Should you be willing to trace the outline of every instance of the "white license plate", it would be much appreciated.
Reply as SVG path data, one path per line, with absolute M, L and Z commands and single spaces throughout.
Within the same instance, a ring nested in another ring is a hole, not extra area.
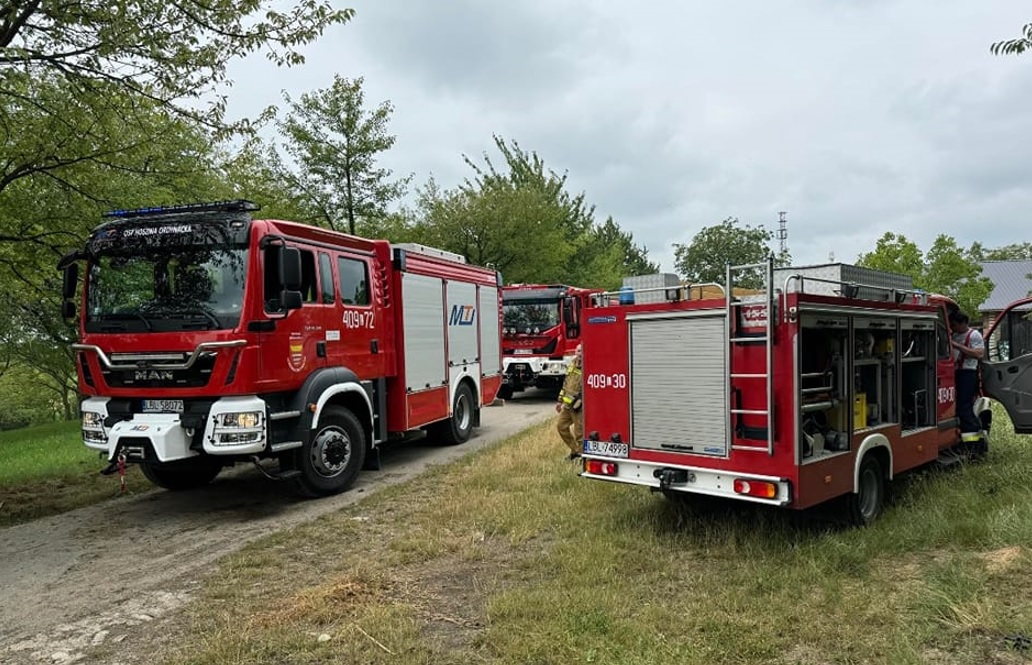
M 184 409 L 184 401 L 181 399 L 143 399 L 141 410 L 146 413 L 182 413 Z
M 585 440 L 583 448 L 585 454 L 592 454 L 610 457 L 614 457 L 627 458 L 629 454 L 629 447 L 627 443 L 618 443 L 606 441 L 599 441 Z
M 529 355 L 532 353 L 532 349 L 515 349 L 514 351 L 514 355 Z

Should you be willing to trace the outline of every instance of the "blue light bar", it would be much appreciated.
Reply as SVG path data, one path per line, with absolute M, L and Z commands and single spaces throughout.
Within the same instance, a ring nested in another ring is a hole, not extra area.
M 101 217 L 110 218 L 122 218 L 164 215 L 187 214 L 202 212 L 251 212 L 260 210 L 260 205 L 245 199 L 167 206 L 149 207 L 135 209 L 115 210 L 103 213 Z

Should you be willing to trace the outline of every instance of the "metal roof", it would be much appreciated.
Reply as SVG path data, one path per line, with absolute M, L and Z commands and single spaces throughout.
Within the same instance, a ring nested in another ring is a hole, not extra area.
M 989 278 L 995 286 L 986 301 L 979 306 L 980 311 L 985 312 L 1004 310 L 1011 302 L 1025 297 L 1032 293 L 1032 260 L 1018 260 L 1014 261 L 992 261 L 980 263 L 983 271 L 982 276 Z

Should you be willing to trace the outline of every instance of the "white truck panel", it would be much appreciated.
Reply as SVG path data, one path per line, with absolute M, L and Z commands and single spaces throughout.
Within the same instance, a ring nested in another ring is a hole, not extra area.
M 725 361 L 727 345 L 726 316 L 721 315 L 635 320 L 630 322 L 632 416 L 630 441 L 634 447 L 685 453 L 724 456 L 727 452 L 728 375 Z
M 448 381 L 447 363 L 445 356 L 445 307 L 443 282 L 442 278 L 404 273 L 402 277 L 402 296 L 406 387 L 410 392 L 447 385 Z
M 475 284 L 452 281 L 448 281 L 447 286 L 448 350 L 448 367 L 463 366 L 480 361 L 477 336 L 478 326 L 478 307 Z
M 495 375 L 500 373 L 502 365 L 499 314 L 499 298 L 498 289 L 494 287 L 481 286 L 479 290 L 480 336 L 480 357 L 481 367 L 484 375 Z

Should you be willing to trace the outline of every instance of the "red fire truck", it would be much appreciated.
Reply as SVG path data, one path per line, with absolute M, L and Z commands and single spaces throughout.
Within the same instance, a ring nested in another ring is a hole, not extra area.
M 745 270 L 760 272 L 760 295 L 725 298 L 690 299 L 686 288 L 655 304 L 619 305 L 615 299 L 587 314 L 584 336 L 585 426 L 583 477 L 646 486 L 677 500 L 697 493 L 802 509 L 839 497 L 853 522 L 868 523 L 881 512 L 887 482 L 902 472 L 936 461 L 951 462 L 987 449 L 991 415 L 988 399 L 979 396 L 974 406 L 984 428 L 976 443 L 962 443 L 956 417 L 954 369 L 946 317 L 952 301 L 913 290 L 902 276 L 838 264 L 775 270 L 772 263 L 728 268 L 726 286 Z M 1005 350 L 1019 348 L 1010 338 L 1029 334 L 1014 327 L 989 333 L 982 380 L 985 393 L 1001 400 L 1019 432 L 1032 432 L 1032 354 L 1010 359 Z
M 572 360 L 581 334 L 581 311 L 591 306 L 591 297 L 603 290 L 581 288 L 564 285 L 516 284 L 502 287 L 503 319 L 503 358 L 504 380 L 499 396 L 507 400 L 515 392 L 521 392 L 530 387 L 558 391 L 564 379 L 568 363 Z
M 493 401 L 501 384 L 500 323 L 500 276 L 496 271 L 470 265 L 461 256 L 419 245 L 394 245 L 288 221 L 254 219 L 255 203 L 239 201 L 113 212 L 88 238 L 84 247 L 64 258 L 63 315 L 73 318 L 80 262 L 85 262 L 79 321 L 80 342 L 74 345 L 82 401 L 82 430 L 85 445 L 104 454 L 110 464 L 137 463 L 150 481 L 173 490 L 208 484 L 226 465 L 249 460 L 270 477 L 287 480 L 306 496 L 330 495 L 349 488 L 361 467 L 379 468 L 378 444 L 422 427 L 439 443 L 462 444 L 479 424 L 481 406 Z

